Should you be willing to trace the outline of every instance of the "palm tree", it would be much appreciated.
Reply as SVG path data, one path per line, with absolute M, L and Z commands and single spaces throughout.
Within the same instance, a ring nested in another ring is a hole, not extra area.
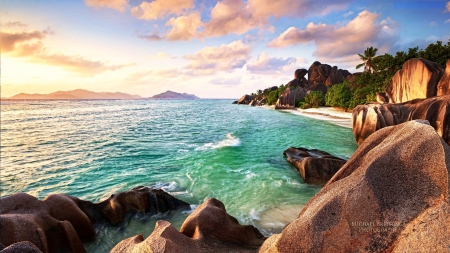
M 377 48 L 369 47 L 364 51 L 364 55 L 358 54 L 358 55 L 361 59 L 364 62 L 356 66 L 356 69 L 360 68 L 364 66 L 364 71 L 367 72 L 376 72 L 376 70 L 372 64 L 372 60 L 374 59 L 378 49 Z

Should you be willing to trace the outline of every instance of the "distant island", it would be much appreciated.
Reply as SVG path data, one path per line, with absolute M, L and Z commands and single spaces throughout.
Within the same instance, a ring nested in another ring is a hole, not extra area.
M 160 94 L 155 95 L 149 98 L 152 99 L 199 99 L 198 97 L 192 94 L 183 93 L 179 93 L 168 90 L 169 91 L 164 92 Z
M 38 93 L 33 94 L 21 93 L 6 99 L 21 99 L 25 100 L 40 99 L 65 99 L 69 100 L 88 99 L 121 99 L 125 100 L 130 99 L 144 99 L 138 95 L 132 95 L 124 93 L 118 92 L 94 92 L 86 90 L 80 89 L 69 91 L 58 91 L 53 93 L 47 94 L 36 94 Z

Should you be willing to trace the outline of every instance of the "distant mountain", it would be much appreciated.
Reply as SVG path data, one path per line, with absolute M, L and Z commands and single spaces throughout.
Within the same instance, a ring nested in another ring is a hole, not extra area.
M 167 91 L 163 93 L 152 96 L 150 99 L 199 99 L 198 97 L 192 94 L 183 93 L 179 93 L 168 90 L 169 91 Z
M 58 91 L 53 93 L 47 94 L 31 94 L 21 93 L 9 98 L 10 99 L 29 99 L 27 100 L 34 99 L 73 99 L 71 100 L 78 99 L 125 99 L 123 100 L 132 99 L 142 99 L 142 97 L 119 92 L 94 92 L 86 90 L 80 89 L 69 91 Z

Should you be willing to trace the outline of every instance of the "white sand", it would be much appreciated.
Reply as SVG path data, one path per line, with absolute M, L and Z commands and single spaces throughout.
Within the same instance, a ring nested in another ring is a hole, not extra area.
M 326 121 L 343 127 L 352 128 L 352 112 L 346 112 L 335 109 L 331 107 L 321 107 L 319 108 L 302 109 L 288 110 L 283 110 L 294 114 Z

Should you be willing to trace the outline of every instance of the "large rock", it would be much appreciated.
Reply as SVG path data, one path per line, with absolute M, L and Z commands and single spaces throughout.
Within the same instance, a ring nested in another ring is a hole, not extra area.
M 119 252 L 123 253 L 130 252 L 211 252 L 255 252 L 264 242 L 265 238 L 255 227 L 239 225 L 238 221 L 227 213 L 222 202 L 212 198 L 207 200 L 196 209 L 184 222 L 179 232 L 169 223 L 165 221 L 158 221 L 154 231 L 146 240 L 140 235 L 123 240 L 112 249 L 111 253 Z
M 165 213 L 170 210 L 174 210 L 182 208 L 190 208 L 189 204 L 174 197 L 162 190 L 139 186 L 127 191 L 111 195 L 108 199 L 98 203 L 93 203 L 89 201 L 82 200 L 75 197 L 70 197 L 73 201 L 89 218 L 93 223 L 106 222 L 116 225 L 120 224 L 125 218 L 126 214 L 130 211 L 134 211 L 149 214 Z
M 264 89 L 263 92 L 263 94 L 268 94 L 269 92 L 277 90 L 279 88 L 276 86 L 272 86 L 272 87 Z
M 418 99 L 404 103 L 396 104 L 374 104 L 360 105 L 353 109 L 352 121 L 353 123 L 353 132 L 358 144 L 361 144 L 365 139 L 376 131 L 387 126 L 397 125 L 412 120 L 419 119 L 428 120 L 431 125 L 444 140 L 450 144 L 450 95 L 430 98 L 426 99 Z
M 335 84 L 343 83 L 343 82 L 350 73 L 349 71 L 340 69 L 339 70 L 337 66 L 335 66 L 331 68 L 330 75 L 329 75 L 325 82 L 325 85 L 330 86 L 334 85 Z
M 42 252 L 85 252 L 82 242 L 94 239 L 95 233 L 92 223 L 107 222 L 116 225 L 123 221 L 127 212 L 132 210 L 150 214 L 162 213 L 179 208 L 189 208 L 189 204 L 175 198 L 161 190 L 157 190 L 144 187 L 137 187 L 132 190 L 115 194 L 106 200 L 99 203 L 94 203 L 69 196 L 58 194 L 51 195 L 41 201 L 34 197 L 24 193 L 20 193 L 0 199 L 0 245 L 11 246 L 16 243 L 27 241 L 33 244 Z M 20 246 L 14 245 L 15 249 Z
M 247 94 L 243 96 L 237 101 L 237 104 L 249 104 L 254 98 L 254 96 L 248 95 Z
M 295 107 L 295 102 L 302 99 L 306 96 L 307 92 L 305 88 L 300 87 L 292 90 L 289 89 L 291 88 L 286 88 L 282 94 L 277 101 L 275 108 L 278 109 L 294 109 Z
M 450 58 L 448 61 L 447 59 L 445 71 L 439 82 L 437 86 L 437 96 L 450 95 Z
M 346 160 L 333 156 L 327 152 L 315 149 L 311 149 L 311 150 L 300 147 L 296 148 L 294 147 L 290 147 L 282 153 L 292 165 L 297 168 L 300 174 L 306 183 L 313 183 L 324 184 L 345 164 Z
M 325 83 L 329 76 L 332 68 L 330 65 L 326 64 L 321 64 L 320 62 L 316 61 L 310 67 L 308 71 L 308 82 L 309 86 L 319 83 Z
M 21 242 L 15 243 L 7 247 L 2 247 L 2 245 L 0 245 L 0 253 L 42 253 L 42 251 L 33 244 L 31 242 L 25 241 L 23 242 Z
M 300 212 L 298 219 L 286 226 L 282 233 L 273 236 L 266 240 L 258 252 L 422 252 L 447 252 L 450 248 L 450 214 L 449 193 L 450 147 L 439 136 L 433 128 L 424 122 L 411 121 L 400 125 L 383 128 L 364 141 L 349 160 L 321 190 L 317 195 L 312 198 Z
M 444 73 L 444 67 L 441 65 L 431 61 L 421 58 L 413 58 L 404 63 L 401 70 L 397 71 L 393 78 L 391 83 L 386 90 L 386 91 L 391 103 L 400 103 L 419 98 L 429 98 L 437 95 L 437 85 L 439 81 Z

